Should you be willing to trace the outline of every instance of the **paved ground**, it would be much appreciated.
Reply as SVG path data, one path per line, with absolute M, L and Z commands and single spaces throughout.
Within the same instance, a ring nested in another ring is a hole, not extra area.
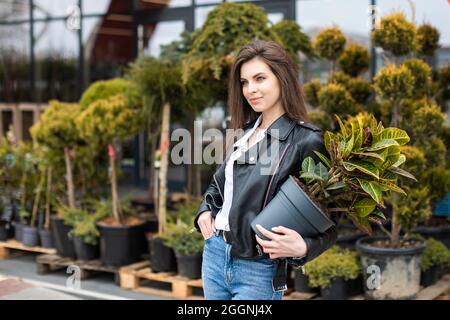
M 27 254 L 12 259 L 0 260 L 0 299 L 37 299 L 41 300 L 62 299 L 84 299 L 88 300 L 105 299 L 117 300 L 122 299 L 145 300 L 155 300 L 168 299 L 164 297 L 153 296 L 135 292 L 124 290 L 114 283 L 114 278 L 112 274 L 100 274 L 95 277 L 81 281 L 80 285 L 80 289 L 73 289 L 66 285 L 67 280 L 70 275 L 65 273 L 65 270 L 60 270 L 44 275 L 36 274 L 35 254 Z

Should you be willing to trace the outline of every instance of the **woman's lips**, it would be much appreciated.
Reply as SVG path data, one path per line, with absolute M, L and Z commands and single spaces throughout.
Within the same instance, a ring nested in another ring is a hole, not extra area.
M 250 99 L 250 101 L 253 105 L 254 104 L 258 102 L 263 98 L 261 97 L 258 98 Z

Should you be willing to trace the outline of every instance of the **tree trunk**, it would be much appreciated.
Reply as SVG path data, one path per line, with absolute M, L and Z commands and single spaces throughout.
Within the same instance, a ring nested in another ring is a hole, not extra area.
M 68 201 L 70 209 L 75 207 L 75 203 L 74 188 L 72 170 L 69 152 L 69 150 L 66 146 L 64 149 L 64 153 L 66 166 L 66 174 L 68 193 Z
M 52 184 L 52 170 L 51 166 L 48 170 L 47 177 L 47 188 L 45 214 L 45 216 L 44 229 L 49 230 L 50 226 L 50 196 Z
M 158 231 L 159 235 L 163 234 L 165 227 L 166 220 L 167 198 L 167 173 L 169 162 L 169 147 L 170 143 L 169 138 L 170 112 L 170 106 L 169 102 L 165 102 L 163 107 L 160 148 L 161 154 L 161 166 L 159 174 L 159 189 L 158 212 Z
M 113 215 L 117 223 L 120 224 L 122 223 L 120 206 L 119 205 L 119 199 L 117 191 L 116 169 L 115 165 L 116 151 L 113 143 L 108 146 L 109 150 L 109 154 L 111 173 L 111 183 L 112 201 L 112 205 Z
M 45 180 L 45 172 L 43 173 L 41 173 L 41 175 L 39 183 L 37 188 L 35 192 L 37 192 L 36 193 L 33 206 L 30 224 L 33 228 L 35 225 L 36 219 L 39 206 L 40 199 L 42 188 L 44 184 Z
M 398 104 L 397 100 L 393 100 L 392 117 L 391 122 L 391 126 L 394 127 L 398 127 L 400 122 L 400 117 L 398 108 Z
M 158 134 L 160 129 L 160 125 L 155 123 L 152 127 L 151 124 L 148 128 L 148 139 L 150 147 L 149 162 L 149 178 L 148 195 L 151 200 L 154 196 L 155 192 L 155 188 L 157 188 L 156 181 L 155 176 L 156 172 L 154 164 L 156 155 L 157 145 Z M 155 207 L 156 209 L 156 202 Z

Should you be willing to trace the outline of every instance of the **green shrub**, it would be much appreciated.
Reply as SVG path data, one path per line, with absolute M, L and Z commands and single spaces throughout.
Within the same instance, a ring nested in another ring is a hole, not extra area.
M 422 271 L 426 271 L 430 268 L 434 266 L 438 266 L 448 268 L 450 267 L 450 250 L 442 242 L 432 238 L 426 239 L 426 247 L 422 257 L 422 263 L 421 267 Z
M 325 288 L 330 286 L 332 281 L 338 278 L 342 278 L 346 280 L 355 279 L 361 274 L 361 267 L 358 253 L 355 251 L 351 251 L 347 249 L 342 249 L 337 246 L 332 247 L 317 258 L 312 261 L 305 264 L 305 273 L 309 279 L 309 285 L 312 287 L 318 287 Z
M 338 27 L 330 27 L 322 30 L 317 34 L 315 38 L 313 43 L 313 47 L 320 57 L 330 60 L 335 60 L 343 53 L 346 42 L 345 36 L 342 32 Z
M 272 26 L 272 30 L 279 36 L 284 45 L 284 46 L 294 59 L 294 62 L 298 60 L 297 56 L 298 52 L 302 52 L 309 57 L 314 57 L 314 54 L 309 36 L 302 31 L 300 26 L 293 20 L 283 20 Z
M 430 92 L 431 80 L 431 69 L 424 61 L 419 59 L 414 58 L 407 60 L 403 63 L 410 71 L 414 78 L 413 89 L 413 98 L 421 98 L 426 95 Z
M 303 89 L 305 94 L 306 100 L 311 106 L 315 108 L 319 105 L 318 96 L 319 91 L 322 87 L 320 80 L 314 79 L 308 82 L 309 83 L 304 84 Z
M 338 62 L 343 72 L 353 77 L 357 76 L 369 68 L 369 56 L 368 52 L 366 48 L 360 45 L 356 44 L 350 44 L 343 52 L 341 56 L 339 57 Z
M 412 22 L 408 21 L 403 13 L 397 12 L 382 18 L 380 22 L 380 26 L 372 32 L 372 38 L 374 41 L 375 45 L 389 51 L 395 56 L 402 56 L 409 53 L 415 49 L 416 41 L 416 27 Z
M 360 78 L 352 78 L 354 79 L 350 79 L 348 84 L 347 89 L 350 93 L 352 97 L 358 104 L 362 104 L 365 105 L 372 94 L 372 87 L 371 83 L 367 80 Z
M 335 114 L 343 116 L 357 114 L 361 109 L 356 103 L 349 92 L 345 88 L 345 87 L 339 84 L 329 84 L 321 89 L 319 93 L 319 103 L 321 107 L 326 113 L 331 114 Z
M 398 66 L 391 64 L 386 66 L 381 70 L 378 73 L 374 79 L 375 83 L 375 89 L 383 98 L 397 100 L 395 99 L 407 98 L 412 96 L 414 87 L 415 79 L 409 68 L 404 65 Z
M 433 56 L 435 52 L 439 47 L 439 43 L 440 33 L 435 27 L 429 24 L 422 24 L 417 30 L 417 49 L 418 53 L 427 56 Z
M 173 249 L 176 253 L 186 255 L 194 255 L 201 254 L 202 250 L 203 250 L 204 240 L 201 234 L 192 229 L 192 223 L 186 223 L 180 220 L 175 223 L 167 223 L 166 228 L 164 233 L 161 237 L 163 240 L 165 245 Z
M 99 100 L 110 98 L 119 94 L 122 94 L 127 97 L 129 105 L 134 106 L 138 106 L 140 103 L 140 98 L 137 89 L 134 84 L 130 81 L 122 78 L 113 78 L 115 79 L 97 81 L 91 84 L 84 92 L 80 100 L 80 105 L 82 110 L 84 110 L 92 103 Z

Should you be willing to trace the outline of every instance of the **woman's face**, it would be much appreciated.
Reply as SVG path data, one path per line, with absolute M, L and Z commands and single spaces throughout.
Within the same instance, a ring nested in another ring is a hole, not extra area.
M 254 58 L 242 64 L 240 72 L 240 79 L 242 86 L 243 94 L 246 99 L 255 112 L 265 112 L 273 108 L 280 108 L 281 106 L 280 87 L 278 79 L 272 72 L 269 66 L 264 62 L 258 58 Z

